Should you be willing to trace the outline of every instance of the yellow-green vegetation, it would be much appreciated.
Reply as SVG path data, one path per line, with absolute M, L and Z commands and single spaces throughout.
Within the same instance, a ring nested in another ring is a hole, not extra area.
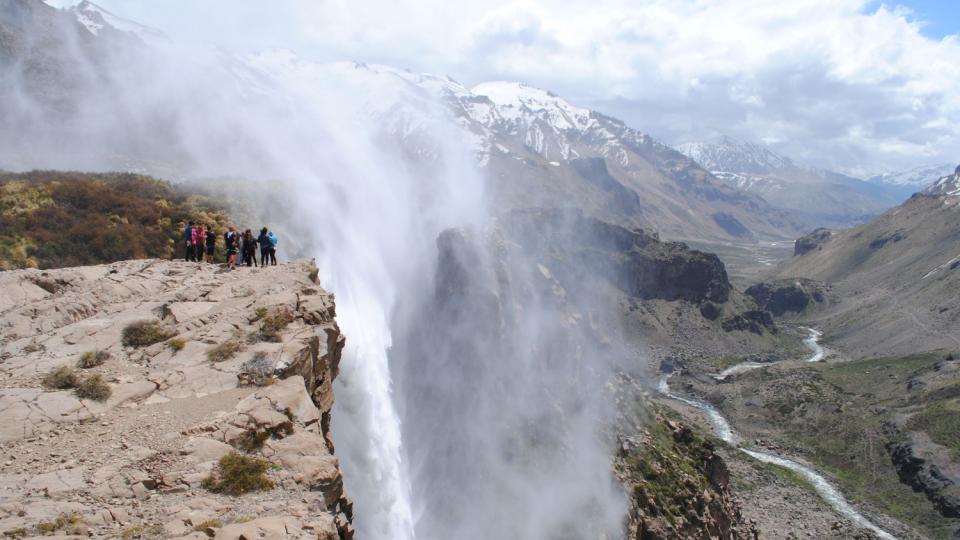
M 209 528 L 221 528 L 223 525 L 222 521 L 218 518 L 214 518 L 209 520 L 202 522 L 194 526 L 193 530 L 201 532 L 205 531 Z
M 270 467 L 270 463 L 262 459 L 231 452 L 220 459 L 212 474 L 202 482 L 203 487 L 215 493 L 236 496 L 255 491 L 268 490 L 274 488 L 274 483 L 266 476 L 266 472 Z
M 886 443 L 899 441 L 902 435 L 895 435 L 888 428 L 890 422 L 902 412 L 915 413 L 904 427 L 909 430 L 924 430 L 936 441 L 955 450 L 960 430 L 957 399 L 958 386 L 928 390 L 922 385 L 911 386 L 911 380 L 937 372 L 938 364 L 946 359 L 943 351 L 897 357 L 872 358 L 836 363 L 822 363 L 791 369 L 757 370 L 742 376 L 739 393 L 761 402 L 751 408 L 751 423 L 772 426 L 781 434 L 783 444 L 804 449 L 803 455 L 836 479 L 844 493 L 855 501 L 868 502 L 880 511 L 903 521 L 934 538 L 947 537 L 955 525 L 938 513 L 923 493 L 915 492 L 899 478 L 886 448 Z
M 112 534 L 110 538 L 118 538 L 126 540 L 141 539 L 164 538 L 164 530 L 161 524 L 138 524 L 126 528 Z
M 51 370 L 42 380 L 43 386 L 52 389 L 68 389 L 76 387 L 79 382 L 79 378 L 76 373 L 72 368 L 66 366 L 62 366 Z
M 224 342 L 209 349 L 206 353 L 208 360 L 214 363 L 224 362 L 232 358 L 243 349 L 244 343 L 239 339 L 233 338 Z
M 208 198 L 187 192 L 164 181 L 141 175 L 121 173 L 97 174 L 50 171 L 34 171 L 26 173 L 0 173 L 0 226 L 5 238 L 0 248 L 0 270 L 28 267 L 49 268 L 106 263 L 121 260 L 154 257 L 167 259 L 179 254 L 182 223 L 193 221 L 211 226 L 218 233 L 224 231 L 229 220 L 226 213 Z
M 309 280 L 314 283 L 319 283 L 319 268 L 315 267 L 314 267 L 309 271 L 308 276 Z
M 259 336 L 262 341 L 279 342 L 281 339 L 281 333 L 293 320 L 293 316 L 283 311 L 269 314 L 262 318 L 260 327 Z
M 100 350 L 95 351 L 88 351 L 82 354 L 77 363 L 77 367 L 83 369 L 90 369 L 104 364 L 110 357 L 110 353 Z
M 704 491 L 712 489 L 710 475 L 706 469 L 713 461 L 713 443 L 700 437 L 688 428 L 672 424 L 680 429 L 674 432 L 662 416 L 647 422 L 646 436 L 639 447 L 620 453 L 615 464 L 618 475 L 630 485 L 632 501 L 647 515 L 662 516 L 671 524 L 684 517 L 692 501 L 697 499 Z
M 110 387 L 103 379 L 101 375 L 97 373 L 88 376 L 78 383 L 75 389 L 75 394 L 82 399 L 87 399 L 95 401 L 104 401 L 108 399 L 112 393 Z
M 186 345 L 186 341 L 181 338 L 173 338 L 168 341 L 168 346 L 175 352 L 182 350 Z
M 159 321 L 153 320 L 144 320 L 132 323 L 124 328 L 122 332 L 122 343 L 124 346 L 137 347 L 145 347 L 171 338 L 175 336 L 176 332 L 162 325 Z
M 59 532 L 66 535 L 76 535 L 87 536 L 87 530 L 79 515 L 61 513 L 57 518 L 52 521 L 37 523 L 37 530 L 43 535 L 53 534 Z
M 255 311 L 255 320 L 261 320 L 263 319 L 267 316 L 268 312 L 267 308 L 263 307 L 258 307 Z
M 926 432 L 933 441 L 949 448 L 955 459 L 960 459 L 960 399 L 955 398 L 934 403 L 909 419 L 907 425 L 908 429 Z

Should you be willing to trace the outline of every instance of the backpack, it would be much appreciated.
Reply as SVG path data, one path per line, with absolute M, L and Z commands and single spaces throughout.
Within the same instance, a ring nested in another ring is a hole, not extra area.
M 268 238 L 270 242 L 271 247 L 272 247 L 276 248 L 278 244 L 279 241 L 276 235 L 271 231 L 269 232 L 268 233 Z

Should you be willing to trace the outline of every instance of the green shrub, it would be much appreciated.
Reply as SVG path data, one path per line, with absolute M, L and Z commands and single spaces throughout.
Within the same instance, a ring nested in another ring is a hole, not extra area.
M 124 346 L 139 347 L 145 347 L 174 337 L 177 334 L 172 330 L 163 326 L 159 321 L 151 320 L 144 320 L 132 323 L 123 329 L 122 336 L 122 342 Z
M 43 386 L 53 389 L 68 389 L 76 387 L 79 382 L 79 378 L 72 368 L 65 366 L 61 366 L 53 370 L 44 377 L 42 381 Z
M 318 280 L 319 273 L 319 269 L 315 267 L 309 271 L 308 276 L 311 282 L 315 283 L 319 283 L 319 278 Z
M 208 359 L 212 362 L 217 363 L 226 361 L 234 357 L 243 347 L 242 341 L 234 338 L 209 349 L 206 354 Z
M 278 312 L 273 314 L 268 315 L 262 319 L 259 334 L 261 341 L 280 342 L 282 332 L 293 320 L 292 316 L 285 312 Z
M 169 347 L 175 352 L 182 350 L 186 344 L 186 340 L 179 338 L 173 338 L 168 341 Z
M 202 483 L 203 487 L 212 492 L 235 496 L 254 491 L 269 490 L 273 488 L 274 484 L 265 474 L 270 466 L 268 461 L 250 456 L 242 455 L 236 452 L 231 452 L 220 459 L 212 475 L 206 478 Z
M 255 319 L 253 320 L 260 320 L 266 317 L 268 313 L 268 309 L 264 307 L 260 307 L 255 310 Z
M 93 374 L 82 380 L 75 388 L 75 393 L 79 398 L 102 402 L 109 398 L 111 394 L 111 388 L 102 378 L 101 374 Z
M 99 351 L 90 351 L 83 353 L 77 363 L 77 367 L 83 369 L 90 369 L 104 364 L 111 356 L 109 352 L 97 350 Z

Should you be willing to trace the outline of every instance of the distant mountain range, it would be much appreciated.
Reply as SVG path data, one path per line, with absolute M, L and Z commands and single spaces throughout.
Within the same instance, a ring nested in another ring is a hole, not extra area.
M 760 195 L 775 206 L 795 215 L 810 227 L 844 227 L 860 223 L 900 202 L 929 183 L 923 184 L 922 171 L 916 171 L 911 175 L 891 175 L 866 181 L 828 170 L 798 165 L 789 158 L 778 154 L 760 145 L 726 137 L 715 143 L 696 142 L 679 145 L 678 150 L 689 156 L 717 177 L 742 190 Z

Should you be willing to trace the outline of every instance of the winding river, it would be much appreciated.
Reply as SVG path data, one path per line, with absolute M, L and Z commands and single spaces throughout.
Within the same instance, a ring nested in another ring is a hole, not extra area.
M 858 527 L 871 530 L 884 540 L 898 540 L 894 536 L 874 524 L 854 508 L 845 498 L 842 493 L 823 476 L 811 468 L 799 462 L 770 453 L 746 448 L 738 447 L 741 451 L 762 462 L 773 464 L 790 469 L 804 477 L 813 487 L 820 497 L 838 513 L 844 516 Z M 665 396 L 693 407 L 704 413 L 716 435 L 726 443 L 735 446 L 742 440 L 733 430 L 726 418 L 712 405 L 705 401 L 680 395 L 672 391 L 668 384 L 669 375 L 665 375 L 658 383 L 658 391 Z M 807 328 L 809 336 L 802 341 L 811 351 L 812 355 L 805 360 L 808 362 L 819 362 L 824 356 L 824 349 L 818 342 L 823 333 L 811 328 Z M 726 369 L 714 378 L 722 380 L 730 375 L 762 367 L 769 364 L 746 362 Z

